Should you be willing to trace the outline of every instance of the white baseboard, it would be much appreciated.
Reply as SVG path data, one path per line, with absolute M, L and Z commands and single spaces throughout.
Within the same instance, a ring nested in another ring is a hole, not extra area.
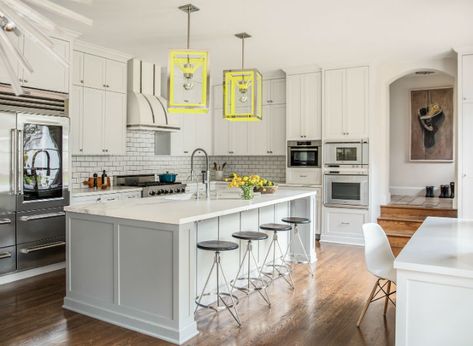
M 65 262 L 57 263 L 42 267 L 13 273 L 2 276 L 0 276 L 0 285 L 1 285 L 28 278 L 65 268 Z
M 321 237 L 320 242 L 325 243 L 333 243 L 347 245 L 364 246 L 364 239 L 362 238 L 357 238 L 341 237 L 325 235 L 322 234 Z

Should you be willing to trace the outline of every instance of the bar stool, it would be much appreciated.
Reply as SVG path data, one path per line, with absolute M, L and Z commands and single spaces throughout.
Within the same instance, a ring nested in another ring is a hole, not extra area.
M 288 249 L 284 258 L 286 258 L 288 253 L 292 246 L 295 240 L 297 240 L 301 247 L 303 251 L 304 260 L 303 258 L 302 261 L 299 257 L 295 256 L 290 256 L 290 262 L 302 264 L 307 264 L 307 268 L 312 277 L 314 274 L 310 264 L 310 259 L 304 246 L 300 235 L 298 225 L 305 224 L 309 224 L 311 219 L 300 217 L 287 217 L 282 219 L 282 223 L 283 222 L 293 225 L 292 230 L 293 228 L 294 237 L 291 238 Z
M 273 233 L 273 236 L 269 247 L 263 262 L 262 269 L 266 266 L 272 267 L 272 272 L 262 272 L 267 276 L 273 281 L 277 278 L 281 277 L 287 282 L 291 289 L 295 288 L 291 273 L 291 268 L 289 264 L 285 261 L 285 255 L 288 254 L 283 252 L 280 244 L 278 238 L 278 232 L 289 231 L 293 228 L 290 225 L 284 224 L 269 223 L 260 225 L 260 229 L 274 232 Z M 279 251 L 280 255 L 281 264 L 276 264 L 276 253 L 277 249 Z M 271 252 L 272 252 L 273 261 L 272 264 L 267 264 L 267 260 Z
M 235 242 L 215 240 L 208 241 L 197 242 L 197 248 L 202 250 L 215 252 L 214 259 L 212 266 L 201 293 L 195 300 L 196 306 L 195 313 L 199 307 L 212 309 L 217 312 L 226 309 L 228 310 L 240 327 L 241 325 L 240 319 L 236 307 L 239 301 L 237 297 L 232 294 L 231 286 L 229 285 L 221 264 L 220 252 L 225 251 L 229 251 L 238 249 L 239 245 Z M 216 267 L 216 278 L 217 284 L 216 293 L 211 293 L 213 292 L 206 293 L 206 289 L 214 269 Z M 216 295 L 216 301 L 209 304 L 202 303 L 202 299 L 205 295 L 207 297 Z M 228 291 L 228 293 L 220 291 L 220 273 L 222 276 L 226 287 Z
M 271 306 L 270 300 L 266 290 L 268 285 L 263 278 L 257 262 L 253 252 L 253 241 L 267 240 L 268 236 L 265 232 L 242 231 L 231 234 L 234 238 L 247 241 L 247 246 L 237 273 L 232 287 L 246 293 L 247 295 L 254 291 L 258 292 L 268 305 Z M 247 275 L 241 277 L 239 276 L 245 264 L 245 259 L 247 259 Z M 255 266 L 257 274 L 257 277 L 251 277 L 251 267 L 252 261 Z M 238 286 L 235 284 L 239 281 L 243 281 L 245 282 L 244 286 Z

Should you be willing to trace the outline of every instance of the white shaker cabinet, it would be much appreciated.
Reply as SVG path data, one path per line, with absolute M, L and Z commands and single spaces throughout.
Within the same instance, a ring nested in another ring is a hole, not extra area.
M 103 148 L 108 155 L 121 155 L 125 154 L 126 150 L 126 94 L 106 91 L 105 94 L 105 109 L 103 115 L 104 122 L 103 129 Z
M 313 73 L 288 75 L 286 79 L 286 134 L 288 140 L 298 140 L 302 139 L 315 140 L 321 139 L 321 75 L 319 71 Z
M 324 72 L 324 114 L 323 119 L 325 139 L 359 139 L 368 137 L 368 106 L 369 82 L 368 67 L 357 67 L 353 68 L 328 70 Z
M 228 120 L 223 119 L 223 109 L 213 109 L 213 155 L 229 155 L 229 139 L 228 134 L 230 123 Z
M 92 54 L 78 51 L 75 51 L 73 60 L 78 63 L 73 74 L 73 83 L 78 84 L 82 84 L 87 87 L 116 92 L 125 93 L 126 91 L 126 76 L 127 72 L 125 62 L 121 62 Z
M 462 83 L 462 93 L 461 100 L 464 102 L 473 102 L 473 76 L 473 61 L 473 54 L 462 55 L 462 62 L 461 60 L 462 68 L 462 76 L 463 74 Z
M 79 115 L 82 119 L 82 129 L 79 130 L 82 135 L 82 147 L 80 148 L 80 152 L 87 155 L 100 155 L 104 154 L 103 139 L 104 125 L 105 93 L 104 91 L 92 88 L 83 88 L 83 103 L 81 107 L 82 111 Z M 77 116 L 75 114 L 71 116 Z
M 248 155 L 285 155 L 286 146 L 285 135 L 285 105 L 281 104 L 267 105 L 263 106 L 263 119 L 260 121 L 247 123 L 248 129 Z
M 84 88 L 79 86 L 73 85 L 71 90 L 70 97 L 70 107 L 69 111 L 71 131 L 71 137 L 72 155 L 79 155 L 83 153 L 83 148 L 82 143 L 84 126 L 83 123 L 84 119 L 83 115 L 84 113 L 83 109 L 84 103 Z
M 203 148 L 209 155 L 212 154 L 212 120 L 210 114 L 174 114 L 169 116 L 175 117 L 174 121 L 178 123 L 182 131 L 176 132 L 171 134 L 171 154 L 178 156 L 190 156 L 196 148 Z
M 263 81 L 263 105 L 280 104 L 286 104 L 286 82 L 284 78 L 280 78 L 278 79 L 271 79 Z

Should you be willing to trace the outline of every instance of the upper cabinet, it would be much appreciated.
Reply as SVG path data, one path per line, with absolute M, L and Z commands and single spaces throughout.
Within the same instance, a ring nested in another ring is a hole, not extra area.
M 173 122 L 179 125 L 181 129 L 179 132 L 171 133 L 171 155 L 182 156 L 190 156 L 196 148 L 202 148 L 210 155 L 212 152 L 212 119 L 210 114 L 171 114 L 170 116 L 174 118 Z
M 279 79 L 272 79 L 263 81 L 263 105 L 280 104 L 286 104 L 286 82 L 284 78 Z
M 461 60 L 463 78 L 462 79 L 462 102 L 473 102 L 473 78 L 469 77 L 473 75 L 473 54 L 462 55 L 462 62 Z
M 28 37 L 24 36 L 20 37 L 13 36 L 13 41 L 31 65 L 34 70 L 32 74 L 15 63 L 14 70 L 22 86 L 65 93 L 69 93 L 69 69 L 60 63 L 39 45 Z M 68 63 L 70 59 L 70 42 L 66 40 L 55 38 L 50 38 L 54 45 L 52 49 Z M 0 82 L 10 83 L 10 79 L 4 67 L 0 65 Z
M 74 59 L 73 84 L 80 85 L 97 89 L 105 90 L 123 93 L 126 93 L 126 63 L 79 51 L 74 51 Z
M 354 68 L 327 70 L 324 73 L 324 115 L 323 119 L 325 139 L 359 139 L 368 137 L 368 118 L 369 72 L 368 67 L 358 67 Z
M 302 139 L 315 140 L 320 140 L 322 135 L 321 130 L 322 123 L 321 116 L 321 76 L 320 72 L 314 72 L 312 73 L 288 75 L 286 79 L 286 135 L 288 140 L 298 140 Z

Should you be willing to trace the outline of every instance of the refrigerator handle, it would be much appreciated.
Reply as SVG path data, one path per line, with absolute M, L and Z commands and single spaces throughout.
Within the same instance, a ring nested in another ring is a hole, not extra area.
M 18 135 L 17 138 L 17 154 L 18 152 L 17 167 L 16 171 L 17 173 L 17 193 L 20 195 L 24 194 L 23 193 L 23 169 L 24 165 L 23 160 L 23 131 L 21 130 L 17 130 Z
M 11 192 L 15 195 L 17 194 L 17 182 L 18 180 L 17 175 L 18 171 L 17 166 L 17 151 L 18 153 L 17 146 L 17 133 L 16 129 L 11 129 L 11 165 L 10 170 L 11 168 L 10 177 L 10 188 Z

